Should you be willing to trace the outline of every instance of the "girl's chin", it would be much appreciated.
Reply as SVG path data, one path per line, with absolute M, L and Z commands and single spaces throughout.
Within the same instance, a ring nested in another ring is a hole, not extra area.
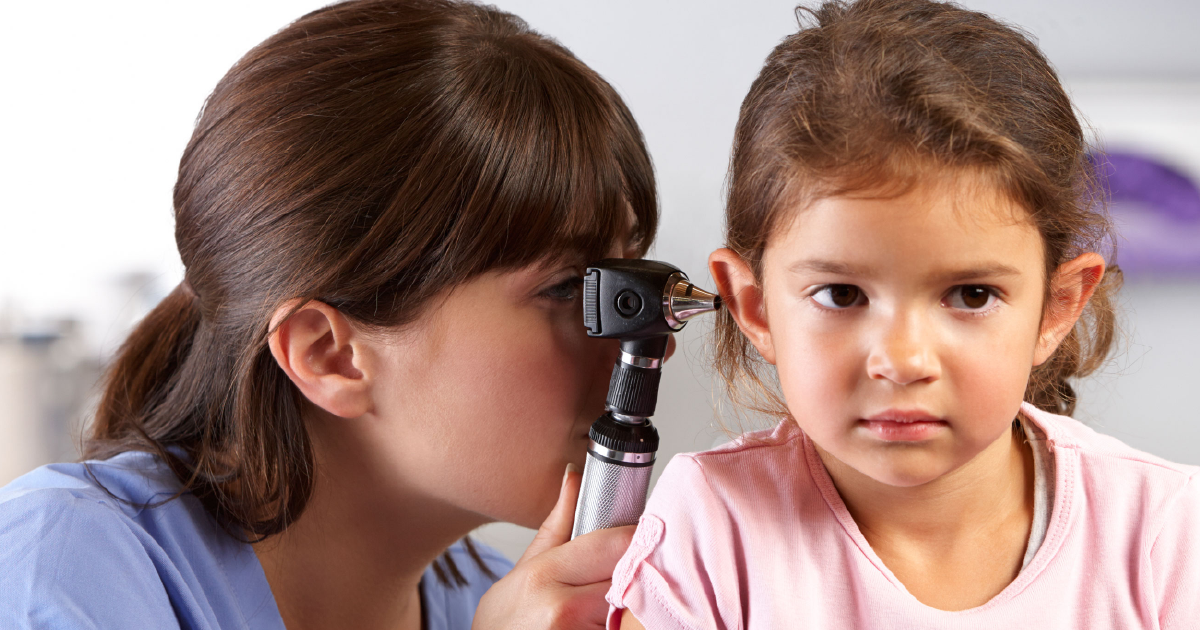
M 854 454 L 846 464 L 859 473 L 880 484 L 900 488 L 915 488 L 937 480 L 956 469 L 954 464 L 943 457 L 922 449 L 906 449 L 902 452 L 898 449 L 887 447 L 881 448 L 877 446 L 865 452 L 861 451 Z M 919 450 L 927 452 L 914 452 Z
M 869 472 L 863 471 L 881 484 L 899 488 L 915 488 L 936 481 L 953 471 L 955 467 L 951 462 L 922 458 L 922 461 L 883 461 L 875 460 Z

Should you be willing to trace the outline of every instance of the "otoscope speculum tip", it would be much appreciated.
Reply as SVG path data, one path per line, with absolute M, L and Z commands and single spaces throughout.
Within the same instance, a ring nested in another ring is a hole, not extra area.
M 668 323 L 674 329 L 679 331 L 688 320 L 700 315 L 718 310 L 722 305 L 722 300 L 719 294 L 713 293 L 700 288 L 692 283 L 681 273 L 676 275 L 681 276 L 672 284 L 668 284 L 663 296 L 664 306 L 664 316 Z

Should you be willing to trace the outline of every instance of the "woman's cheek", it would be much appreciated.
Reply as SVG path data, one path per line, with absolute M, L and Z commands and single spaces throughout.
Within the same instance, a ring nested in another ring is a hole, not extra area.
M 587 446 L 582 441 L 572 442 L 585 386 L 581 357 L 568 338 L 544 321 L 533 321 L 509 337 L 509 348 L 519 347 L 519 351 L 500 358 L 488 382 L 494 405 L 486 427 L 478 427 L 479 432 L 488 436 L 480 446 L 491 452 L 479 455 L 480 460 L 494 463 L 483 478 L 485 487 L 479 499 L 482 511 L 495 518 L 536 527 L 553 506 L 565 463 L 581 458 L 568 451 L 571 445 L 578 446 L 579 456 Z

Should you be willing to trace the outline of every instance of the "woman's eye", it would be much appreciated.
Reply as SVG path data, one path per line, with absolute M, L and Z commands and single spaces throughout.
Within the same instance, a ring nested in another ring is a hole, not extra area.
M 831 309 L 845 309 L 856 305 L 865 300 L 865 296 L 859 287 L 852 285 L 833 284 L 822 287 L 811 296 L 813 300 L 823 307 Z
M 541 295 L 550 299 L 566 301 L 574 300 L 578 295 L 583 282 L 582 277 L 571 277 L 542 291 Z
M 943 306 L 970 311 L 978 311 L 985 310 L 994 304 L 997 298 L 996 292 L 988 287 L 976 285 L 965 285 L 953 288 L 943 302 Z

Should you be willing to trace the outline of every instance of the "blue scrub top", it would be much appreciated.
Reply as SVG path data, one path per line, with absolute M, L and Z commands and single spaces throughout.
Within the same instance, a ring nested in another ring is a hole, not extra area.
M 95 480 L 81 463 L 49 465 L 36 469 L 0 489 L 0 628 L 90 628 L 281 629 L 285 628 L 261 566 L 251 547 L 227 534 L 190 494 L 151 508 L 139 506 L 170 498 L 181 485 L 168 467 L 152 454 L 130 451 L 107 460 L 88 462 Z M 422 577 L 423 603 L 428 630 L 468 630 L 479 600 L 491 584 L 459 542 L 449 550 L 469 584 L 458 588 L 441 585 L 430 567 Z M 494 573 L 503 576 L 513 565 L 494 549 L 476 543 L 477 550 Z

